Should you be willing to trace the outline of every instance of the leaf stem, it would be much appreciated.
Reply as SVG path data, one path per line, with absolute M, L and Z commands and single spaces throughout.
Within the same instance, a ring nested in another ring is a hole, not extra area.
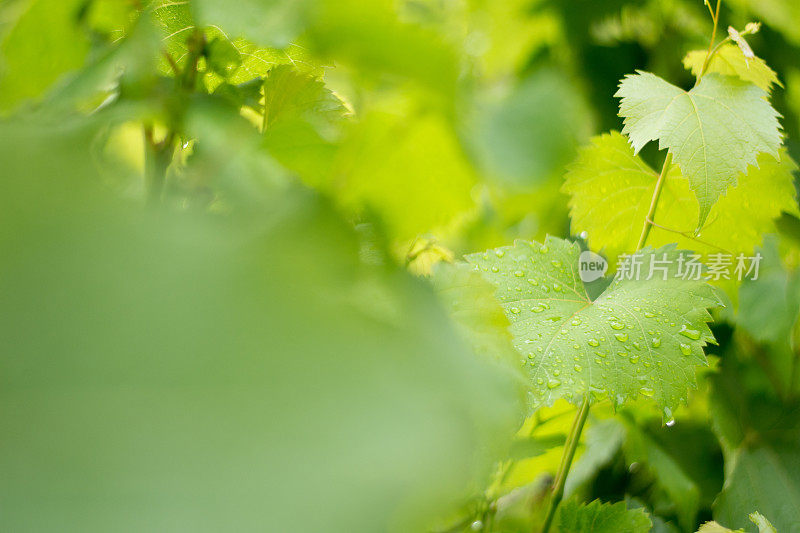
M 566 480 L 577 448 L 584 425 L 588 416 L 590 403 L 589 396 L 586 395 L 577 413 L 565 446 L 560 467 L 558 472 L 554 481 L 552 497 L 549 503 L 548 509 L 545 521 L 542 528 L 541 533 L 547 533 L 552 525 L 557 508 L 563 497 Z
M 666 178 L 671 166 L 672 160 L 672 154 L 668 152 L 665 159 L 663 166 L 655 187 L 651 202 L 636 249 L 637 252 L 642 249 L 645 245 L 651 229 L 654 224 L 654 219 L 657 206 Z
M 172 131 L 168 132 L 165 138 L 161 141 L 156 141 L 152 124 L 147 124 L 144 129 L 145 143 L 145 173 L 147 200 L 149 204 L 154 205 L 160 203 L 163 193 L 166 178 L 167 170 L 171 164 L 174 150 L 173 147 L 175 136 Z
M 718 28 L 721 0 L 717 0 L 716 9 L 712 13 L 713 27 L 712 34 L 707 54 L 700 73 L 697 78 L 697 84 L 706 72 L 710 63 L 712 57 L 718 49 L 714 44 L 716 39 Z

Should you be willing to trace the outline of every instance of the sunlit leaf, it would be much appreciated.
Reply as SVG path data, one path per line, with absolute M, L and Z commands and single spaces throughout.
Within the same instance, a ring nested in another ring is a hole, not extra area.
M 732 185 L 736 185 L 738 176 L 750 166 L 756 164 L 758 155 L 763 152 L 778 158 L 781 136 L 778 114 L 766 99 L 766 93 L 757 87 L 741 80 L 712 73 L 704 76 L 698 85 L 687 92 L 650 73 L 640 72 L 622 80 L 616 96 L 621 98 L 620 114 L 625 120 L 624 134 L 628 135 L 636 153 L 650 141 L 659 140 L 659 149 L 668 149 L 692 188 L 700 205 L 699 225 L 705 222 L 713 205 Z

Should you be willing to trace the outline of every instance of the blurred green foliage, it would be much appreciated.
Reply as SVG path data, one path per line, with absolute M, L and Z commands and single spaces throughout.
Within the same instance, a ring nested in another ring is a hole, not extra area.
M 592 140 L 592 135 L 623 128 L 614 94 L 622 77 L 642 68 L 688 90 L 712 27 L 703 0 L 337 0 L 188 0 L 5 0 L 0 12 L 0 530 L 23 532 L 56 531 L 530 531 L 541 524 L 574 409 L 564 402 L 533 411 L 505 316 L 490 287 L 454 257 L 552 234 L 613 255 L 636 244 L 623 236 L 604 240 L 602 229 L 639 232 L 649 196 L 614 200 L 595 185 L 582 192 L 585 206 L 568 198 L 582 187 L 564 176 L 592 175 L 581 163 L 603 155 L 616 134 Z M 699 387 L 668 421 L 651 401 L 613 409 L 609 401 L 593 407 L 555 526 L 562 531 L 695 531 L 706 521 L 757 532 L 756 510 L 781 532 L 800 531 L 800 435 L 797 431 L 800 228 L 794 196 L 800 145 L 800 10 L 795 0 L 727 0 L 722 3 L 722 29 L 761 20 L 765 27 L 747 40 L 761 60 L 741 65 L 731 46 L 711 69 L 769 87 L 785 133 L 781 162 L 764 161 L 713 207 L 702 241 L 764 255 L 760 280 L 720 285 L 731 307 L 717 313 L 710 367 L 699 374 Z M 655 227 L 650 243 L 711 251 L 692 238 L 700 210 L 679 171 L 670 177 L 663 223 L 680 228 L 680 235 Z M 652 143 L 632 160 L 631 182 L 654 174 L 662 159 Z M 627 201 L 631 220 L 609 219 Z

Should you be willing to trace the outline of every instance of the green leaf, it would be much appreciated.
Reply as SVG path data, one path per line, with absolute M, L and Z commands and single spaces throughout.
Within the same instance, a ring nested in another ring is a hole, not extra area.
M 779 252 L 777 240 L 773 238 L 768 240 L 759 252 L 763 257 L 760 267 L 758 280 L 748 280 L 740 287 L 740 303 L 736 320 L 737 325 L 743 328 L 757 341 L 776 345 L 785 344 L 788 350 L 791 339 L 791 333 L 800 313 L 800 273 L 787 268 Z
M 731 366 L 732 359 L 720 375 L 713 376 L 710 400 L 710 411 L 714 429 L 720 439 L 725 457 L 725 484 L 714 505 L 714 519 L 725 526 L 745 528 L 749 526 L 748 514 L 758 510 L 780 531 L 793 531 L 800 522 L 800 423 L 797 402 L 786 404 L 761 392 L 750 392 L 743 369 Z
M 746 533 L 740 529 L 735 531 L 722 526 L 716 522 L 706 522 L 698 529 L 697 533 Z
M 619 451 L 626 437 L 626 427 L 616 419 L 612 418 L 593 423 L 586 431 L 584 450 L 569 471 L 565 486 L 565 498 L 574 493 L 578 487 L 595 478 L 600 470 L 611 462 L 614 457 Z
M 781 150 L 779 161 L 764 153 L 758 157 L 758 167 L 750 167 L 748 173 L 738 176 L 738 186 L 732 189 L 713 206 L 699 234 L 694 238 L 694 229 L 698 227 L 700 212 L 693 193 L 677 166 L 673 165 L 666 178 L 654 219 L 658 226 L 652 227 L 648 242 L 655 247 L 675 242 L 679 248 L 693 250 L 706 255 L 724 250 L 732 254 L 751 254 L 762 241 L 764 234 L 776 231 L 775 222 L 783 211 L 797 212 L 793 173 L 798 167 L 785 150 Z M 592 144 L 582 149 L 576 162 L 569 167 L 563 189 L 569 195 L 573 235 L 586 231 L 592 249 L 604 252 L 613 263 L 620 253 L 631 253 L 636 247 L 652 198 L 659 174 L 636 155 L 624 136 L 615 131 L 592 139 Z
M 577 147 L 588 140 L 592 130 L 592 114 L 575 85 L 565 75 L 549 70 L 542 70 L 520 81 L 518 85 L 501 92 L 495 87 L 476 98 L 471 142 L 482 166 L 488 174 L 505 184 L 515 187 L 530 187 L 562 172 L 563 167 L 574 158 Z M 550 120 L 555 116 L 562 117 L 559 121 Z
M 745 447 L 740 449 L 732 455 L 726 465 L 728 473 L 725 486 L 715 503 L 714 516 L 719 522 L 739 527 L 744 527 L 749 512 L 758 509 L 767 515 L 780 531 L 792 531 L 800 522 L 800 454 L 795 445 Z
M 760 533 L 777 533 L 776 528 L 762 515 L 758 512 L 754 512 L 749 515 L 750 520 L 758 527 Z
M 441 113 L 417 110 L 414 105 L 399 104 L 370 110 L 348 129 L 340 149 L 336 155 L 333 189 L 343 205 L 357 212 L 370 211 L 380 218 L 389 235 L 399 241 L 410 240 L 423 233 L 441 230 L 475 207 L 472 191 L 478 178 L 451 123 Z
M 574 500 L 568 500 L 560 504 L 555 524 L 555 530 L 560 533 L 649 533 L 652 524 L 650 519 L 643 509 L 627 509 L 625 501 L 613 504 L 600 502 L 596 500 L 588 504 L 581 504 Z
M 515 440 L 512 445 L 509 454 L 511 460 L 517 461 L 540 456 L 552 449 L 564 445 L 566 438 L 562 433 L 557 435 L 551 435 L 540 437 L 532 437 Z
M 641 395 L 652 397 L 668 416 L 687 395 L 687 389 L 695 384 L 695 366 L 706 364 L 702 346 L 714 340 L 706 324 L 710 319 L 708 309 L 719 305 L 712 288 L 705 283 L 676 277 L 679 253 L 673 246 L 644 252 L 640 258 L 642 277 L 638 280 L 615 279 L 602 295 L 591 302 L 578 273 L 579 246 L 564 240 L 548 237 L 544 245 L 518 240 L 516 245 L 466 257 L 497 287 L 497 296 L 511 321 L 514 344 L 533 383 L 533 405 L 549 405 L 559 397 L 579 401 L 585 394 L 601 397 L 607 396 L 618 404 Z M 646 279 L 654 260 L 668 261 L 667 271 Z
M 712 73 L 704 76 L 698 85 L 687 92 L 650 73 L 641 72 L 623 78 L 616 96 L 621 98 L 620 115 L 625 118 L 623 133 L 627 133 L 636 153 L 649 142 L 659 140 L 659 149 L 668 149 L 692 188 L 700 205 L 699 226 L 705 222 L 713 205 L 732 185 L 736 185 L 739 174 L 746 171 L 748 166 L 757 164 L 757 155 L 764 152 L 778 158 L 781 139 L 779 116 L 766 99 L 766 93 L 757 87 L 741 80 Z
M 312 123 L 323 132 L 338 125 L 346 111 L 342 101 L 331 92 L 319 78 L 299 71 L 288 65 L 279 65 L 270 70 L 264 82 L 265 104 L 266 110 L 265 129 L 269 130 L 278 123 L 302 120 Z
M 214 38 L 207 44 L 205 53 L 208 66 L 213 72 L 226 78 L 230 77 L 239 67 L 242 63 L 242 58 L 237 48 L 226 38 L 219 36 Z
M 373 267 L 360 262 L 355 234 L 324 200 L 304 192 L 273 194 L 273 204 L 248 213 L 239 209 L 227 216 L 189 210 L 145 209 L 115 197 L 93 171 L 92 144 L 106 123 L 95 114 L 89 125 L 61 120 L 46 124 L 0 123 L 4 192 L 0 197 L 0 336 L 7 347 L 0 356 L 0 423 L 2 427 L 0 497 L 4 501 L 3 528 L 15 531 L 59 531 L 70 532 L 191 530 L 368 532 L 425 530 L 431 518 L 447 512 L 484 478 L 517 429 L 519 415 L 511 381 L 491 363 L 474 355 L 448 320 L 431 289 L 394 266 Z
M 79 23 L 79 14 L 85 2 L 81 0 L 34 0 L 22 14 L 0 45 L 3 63 L 0 73 L 0 111 L 11 109 L 24 100 L 40 97 L 49 87 L 66 73 L 78 68 L 83 64 L 89 50 L 89 39 Z
M 217 25 L 233 38 L 247 37 L 260 44 L 281 48 L 288 46 L 304 28 L 305 12 L 309 4 L 308 0 L 238 0 L 234 6 L 214 0 L 192 0 L 191 4 L 197 20 L 203 25 Z
M 774 84 L 783 87 L 776 74 L 766 63 L 763 59 L 756 57 L 748 60 L 737 46 L 729 44 L 725 44 L 716 52 L 707 68 L 707 72 L 713 72 L 727 76 L 736 76 L 743 80 L 754 84 L 765 91 L 769 92 Z M 684 66 L 695 76 L 699 76 L 708 53 L 707 50 L 695 50 L 689 52 L 683 59 Z
M 627 438 L 625 444 L 625 453 L 626 461 L 630 463 L 640 463 L 646 466 L 653 473 L 656 485 L 662 488 L 667 495 L 670 501 L 674 503 L 679 522 L 683 528 L 688 529 L 694 527 L 700 501 L 700 495 L 698 486 L 682 468 L 675 458 L 646 432 L 633 423 L 627 423 Z
M 462 263 L 452 264 L 443 263 L 436 266 L 433 278 L 434 289 L 456 324 L 466 336 L 476 353 L 516 368 L 517 355 L 512 343 L 512 338 L 508 328 L 510 324 L 500 304 L 494 297 L 494 287 L 479 274 L 467 265 Z
M 342 101 L 327 88 L 321 79 L 313 75 L 300 71 L 289 65 L 281 65 L 271 69 L 264 82 L 265 109 L 264 122 L 264 144 L 279 161 L 296 172 L 309 184 L 319 186 L 329 180 L 335 156 L 339 147 L 339 142 L 348 112 Z

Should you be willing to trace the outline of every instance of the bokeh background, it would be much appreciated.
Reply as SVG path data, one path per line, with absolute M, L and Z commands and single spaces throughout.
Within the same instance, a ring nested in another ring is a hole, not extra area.
M 542 520 L 546 488 L 556 470 L 575 407 L 563 403 L 531 413 L 504 320 L 490 289 L 453 263 L 467 253 L 551 235 L 587 240 L 571 231 L 567 194 L 562 192 L 565 170 L 594 135 L 622 127 L 614 94 L 622 76 L 643 68 L 687 89 L 695 80 L 681 62 L 688 51 L 707 49 L 712 24 L 703 0 L 269 0 L 6 0 L 0 6 L 0 529 L 7 531 L 262 531 L 289 532 L 528 531 Z M 568 497 L 618 502 L 647 511 L 657 532 L 691 531 L 712 518 L 729 527 L 752 527 L 746 514 L 760 510 L 783 532 L 800 531 L 800 419 L 797 415 L 794 334 L 800 299 L 797 274 L 800 221 L 787 212 L 761 248 L 768 260 L 762 280 L 735 288 L 713 329 L 719 341 L 688 405 L 668 421 L 645 400 L 615 412 L 605 403 L 594 407 L 567 488 Z M 787 153 L 800 160 L 800 4 L 793 0 L 723 0 L 721 27 L 764 22 L 749 44 L 777 72 L 782 85 L 771 96 L 785 129 Z M 642 156 L 655 167 L 663 158 L 651 144 Z

